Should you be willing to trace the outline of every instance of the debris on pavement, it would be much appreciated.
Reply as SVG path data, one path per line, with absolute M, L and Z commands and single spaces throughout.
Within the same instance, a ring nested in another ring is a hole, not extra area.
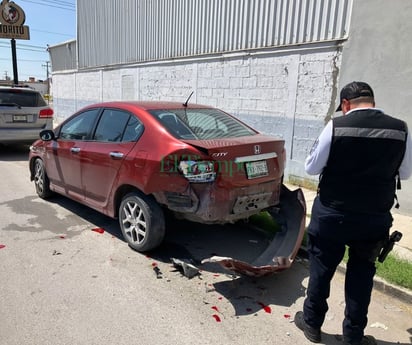
M 216 321 L 217 322 L 221 322 L 221 318 L 218 316 L 220 315 L 214 314 L 212 316 Z
M 6 247 L 5 245 L 1 244 L 0 245 L 0 249 L 2 249 Z
M 270 314 L 272 311 L 270 306 L 266 305 L 265 304 L 261 302 L 257 302 L 257 304 L 259 304 L 265 312 Z
M 102 228 L 95 228 L 93 229 L 92 230 L 92 231 L 102 234 L 106 231 Z
M 374 323 L 369 326 L 372 328 L 380 328 L 386 330 L 388 330 L 388 327 L 385 325 L 381 323 L 377 322 Z
M 162 278 L 162 273 L 158 266 L 154 264 L 153 267 L 153 271 L 155 272 L 157 280 L 158 279 L 162 279 L 163 277 Z
M 62 253 L 57 251 L 58 250 L 54 250 L 52 254 L 53 255 L 62 255 Z
M 185 276 L 190 279 L 197 275 L 199 275 L 199 269 L 190 262 L 190 260 L 184 259 L 171 258 L 171 260 L 174 266 L 175 267 Z

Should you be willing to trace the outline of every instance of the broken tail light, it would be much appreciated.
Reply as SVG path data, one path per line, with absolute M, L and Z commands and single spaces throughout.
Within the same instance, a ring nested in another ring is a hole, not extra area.
M 48 108 L 40 110 L 39 114 L 39 118 L 53 118 L 53 114 L 54 114 L 53 110 L 51 108 Z
M 184 161 L 180 161 L 179 166 L 179 170 L 188 181 L 195 183 L 204 183 L 213 182 L 216 178 L 216 174 L 214 164 L 214 162 L 210 161 L 200 161 L 186 160 Z

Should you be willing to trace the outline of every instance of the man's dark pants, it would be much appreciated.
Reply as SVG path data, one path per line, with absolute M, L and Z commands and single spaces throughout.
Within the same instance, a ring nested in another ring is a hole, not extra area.
M 367 324 L 367 316 L 373 284 L 373 278 L 376 271 L 375 262 L 384 241 L 388 238 L 393 219 L 390 212 L 382 214 L 363 214 L 352 212 L 342 212 L 323 205 L 317 196 L 313 204 L 311 220 L 308 229 L 308 249 L 310 261 L 310 275 L 306 298 L 304 304 L 304 318 L 306 323 L 311 326 L 320 329 L 324 321 L 328 306 L 327 302 L 330 292 L 330 282 L 338 265 L 343 258 L 346 244 L 349 248 L 349 257 L 346 268 L 345 287 L 345 318 L 343 322 L 343 331 L 344 339 L 350 343 L 360 341 L 364 334 L 364 329 Z

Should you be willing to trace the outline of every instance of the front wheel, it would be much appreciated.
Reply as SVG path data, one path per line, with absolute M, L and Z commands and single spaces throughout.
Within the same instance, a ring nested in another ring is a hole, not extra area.
M 34 180 L 36 191 L 39 197 L 45 199 L 49 197 L 53 194 L 51 190 L 50 189 L 50 184 L 49 179 L 45 170 L 44 164 L 42 160 L 39 158 L 37 158 L 34 163 Z
M 125 239 L 128 243 L 130 247 L 140 252 L 144 252 L 152 249 L 160 245 L 164 238 L 165 234 L 165 226 L 164 215 L 162 210 L 156 201 L 142 194 L 134 193 L 130 193 L 123 198 L 119 209 L 119 222 L 122 233 Z

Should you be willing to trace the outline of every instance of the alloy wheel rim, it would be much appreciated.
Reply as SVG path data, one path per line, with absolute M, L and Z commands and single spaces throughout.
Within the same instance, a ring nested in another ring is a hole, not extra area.
M 144 213 L 137 203 L 132 201 L 128 201 L 123 208 L 123 213 L 124 217 L 122 221 L 124 231 L 130 243 L 141 244 L 144 240 L 146 236 L 146 232 L 147 226 Z
M 44 170 L 41 164 L 37 161 L 36 160 L 35 169 L 35 177 L 34 175 L 35 184 L 37 188 L 40 193 L 43 192 L 43 187 Z

